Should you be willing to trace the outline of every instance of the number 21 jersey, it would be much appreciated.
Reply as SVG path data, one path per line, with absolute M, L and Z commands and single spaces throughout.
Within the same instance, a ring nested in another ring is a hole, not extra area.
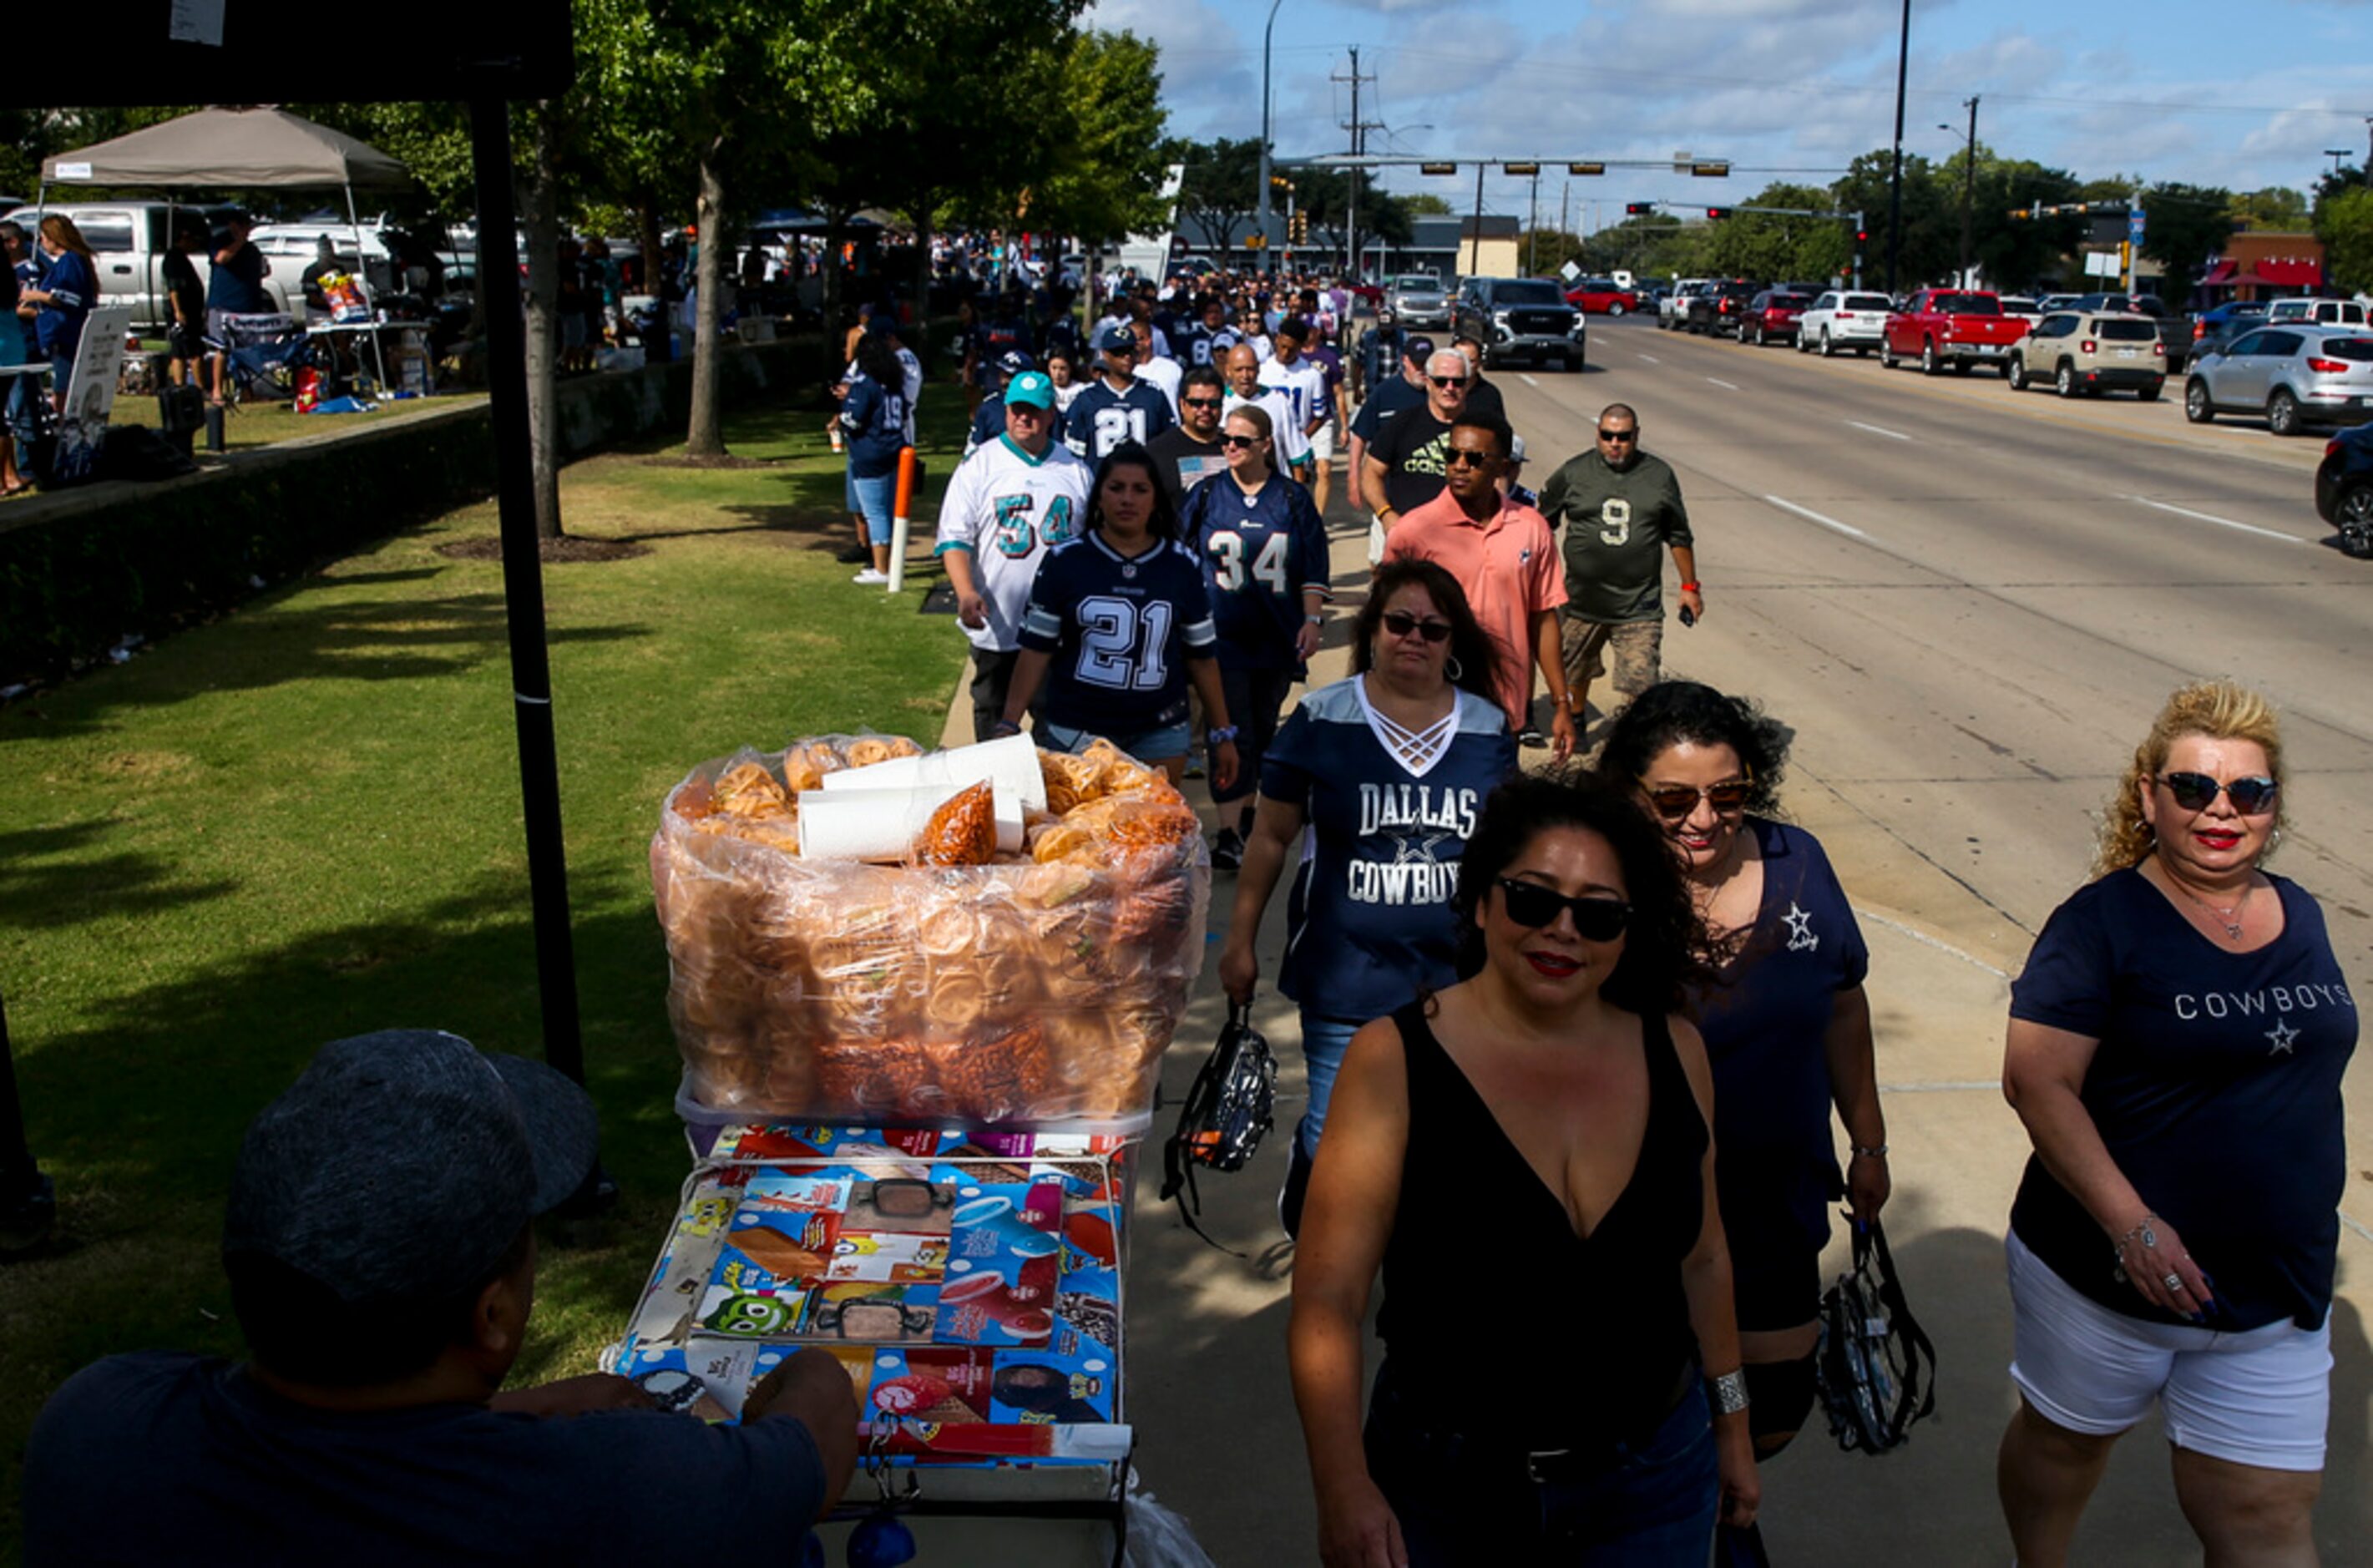
M 1047 721 L 1111 737 L 1135 736 L 1186 719 L 1187 658 L 1212 656 L 1215 638 L 1199 562 L 1183 544 L 1164 540 L 1132 558 L 1118 555 L 1099 532 L 1090 532 L 1050 552 L 1040 567 L 1024 617 L 1021 645 L 1051 655 L 1042 710 Z
M 964 630 L 976 648 L 1011 652 L 1018 647 L 1023 613 L 1040 563 L 1051 548 L 1072 538 L 1085 519 L 1093 471 L 1058 440 L 1035 459 L 1002 434 L 967 457 L 951 475 L 941 510 L 935 555 L 960 549 L 971 553 L 976 587 L 988 605 L 987 626 Z

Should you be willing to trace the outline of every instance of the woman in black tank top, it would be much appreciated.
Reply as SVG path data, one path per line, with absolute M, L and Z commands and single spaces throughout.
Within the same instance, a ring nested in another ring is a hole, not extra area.
M 1462 861 L 1456 907 L 1465 939 L 1457 983 L 1358 1032 L 1340 1073 L 1299 1241 L 1290 1334 L 1292 1374 L 1317 1494 L 1322 1559 L 1332 1568 L 1510 1561 L 1702 1566 L 1716 1520 L 1751 1523 L 1759 1493 L 1741 1383 L 1729 1264 L 1714 1198 L 1709 1071 L 1698 1032 L 1674 1012 L 1697 967 L 1694 915 L 1659 837 L 1626 793 L 1597 783 L 1525 778 L 1503 785 L 1487 802 Z M 1361 1413 L 1362 1326 L 1379 1269 L 1386 1290 L 1378 1329 L 1388 1346 L 1363 1431 Z

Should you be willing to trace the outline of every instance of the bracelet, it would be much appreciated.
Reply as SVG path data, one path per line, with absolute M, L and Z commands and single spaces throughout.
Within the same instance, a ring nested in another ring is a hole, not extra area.
M 1210 745 L 1232 744 L 1239 735 L 1239 727 L 1232 725 L 1209 728 L 1206 732 L 1207 743 Z
M 1852 1145 L 1852 1153 L 1856 1158 L 1865 1157 L 1885 1160 L 1888 1152 L 1888 1145 L 1883 1142 L 1874 1147 L 1867 1147 L 1857 1145 Z
M 1312 626 L 1322 626 L 1326 623 L 1323 615 L 1314 614 L 1305 615 L 1305 623 Z
M 2159 1244 L 2154 1225 L 2158 1217 L 2147 1211 L 2143 1219 L 2116 1240 L 2113 1246 L 2114 1255 L 2122 1261 L 2126 1247 L 2138 1239 L 2145 1249 L 2156 1250 Z
M 1021 724 L 1011 720 L 999 719 L 991 725 L 991 738 L 1002 738 L 1022 733 Z
M 1714 1415 L 1721 1416 L 1736 1414 L 1748 1409 L 1749 1401 L 1744 1371 L 1741 1367 L 1706 1380 L 1707 1387 L 1713 1400 Z
M 1700 592 L 1701 585 L 1696 581 L 1685 581 L 1679 585 L 1680 591 L 1687 592 Z

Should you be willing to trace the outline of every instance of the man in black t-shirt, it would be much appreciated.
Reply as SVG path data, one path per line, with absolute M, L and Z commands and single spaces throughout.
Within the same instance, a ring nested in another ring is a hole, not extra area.
M 1183 509 L 1186 494 L 1201 481 L 1223 471 L 1228 464 L 1220 429 L 1227 388 L 1219 371 L 1205 364 L 1190 369 L 1182 378 L 1178 400 L 1180 423 L 1153 439 L 1147 447 L 1157 464 L 1157 476 L 1170 497 L 1174 510 Z
M 483 1054 L 451 1034 L 408 1029 L 332 1042 L 246 1132 L 234 1171 L 222 1243 L 232 1303 L 253 1359 L 240 1363 L 159 1351 L 109 1357 L 83 1369 L 50 1398 L 25 1445 L 25 1563 L 328 1562 L 347 1565 L 471 1562 L 695 1562 L 743 1551 L 759 1539 L 797 1562 L 801 1539 L 840 1495 L 854 1468 L 858 1412 L 847 1372 L 817 1349 L 791 1357 L 749 1392 L 738 1427 L 662 1410 L 639 1384 L 603 1374 L 497 1393 L 520 1352 L 533 1303 L 536 1252 L 532 1219 L 572 1196 L 594 1168 L 599 1123 L 585 1090 L 538 1061 Z
M 166 291 L 168 342 L 171 378 L 176 385 L 187 385 L 205 355 L 203 345 L 205 327 L 205 287 L 199 277 L 190 255 L 204 243 L 200 230 L 186 225 L 177 229 L 160 265 Z
M 1444 486 L 1449 431 L 1463 412 L 1469 378 L 1466 359 L 1453 348 L 1435 352 L 1426 363 L 1427 404 L 1397 415 L 1363 455 L 1363 491 L 1372 503 L 1381 497 L 1375 519 L 1388 533 L 1400 514 L 1436 497 Z

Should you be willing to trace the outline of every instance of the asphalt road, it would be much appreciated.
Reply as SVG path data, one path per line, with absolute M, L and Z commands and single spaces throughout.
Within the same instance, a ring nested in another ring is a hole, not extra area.
M 1915 1306 L 1941 1350 L 1940 1418 L 1886 1459 L 1843 1455 L 1814 1426 L 1765 1476 L 1772 1555 L 1783 1565 L 1827 1556 L 1982 1568 L 2009 1560 L 1992 1484 L 1993 1446 L 2012 1404 L 2001 1235 L 2028 1142 L 1996 1087 L 2008 983 L 2046 916 L 2084 877 L 2110 785 L 2168 691 L 2191 678 L 2227 673 L 2267 691 L 2285 709 L 2292 826 L 2275 863 L 2320 898 L 2354 991 L 2373 991 L 2373 822 L 2359 807 L 2373 782 L 2373 568 L 2332 548 L 2311 504 L 2320 439 L 2279 441 L 2259 425 L 2187 426 L 2176 381 L 2159 404 L 2013 393 L 1993 375 L 1940 377 L 1658 333 L 1648 321 L 1594 319 L 1585 373 L 1495 369 L 1536 484 L 1590 440 L 1597 409 L 1619 399 L 1639 411 L 1647 449 L 1675 464 L 1690 506 L 1709 612 L 1696 628 L 1666 626 L 1666 670 L 1756 696 L 1796 731 L 1784 807 L 1828 846 L 1871 940 L 1873 1002 L 1897 1188 L 1887 1223 Z M 1141 1185 L 1129 1268 L 1132 1408 L 1146 1480 L 1222 1564 L 1315 1561 L 1315 1520 L 1285 1375 L 1283 1329 L 1293 1258 L 1273 1218 L 1286 1131 L 1301 1108 L 1292 1009 L 1265 987 L 1255 1017 L 1280 1048 L 1280 1130 L 1244 1174 L 1205 1179 L 1206 1225 L 1243 1260 L 1203 1246 Z M 2360 1483 L 2373 1448 L 2373 1161 L 2364 1152 L 2373 1074 L 2362 1053 L 2344 1089 L 2358 1143 L 2344 1211 L 2330 1465 L 2317 1530 L 2327 1563 L 2363 1561 L 2373 1505 Z M 2078 1561 L 2110 1564 L 2199 1562 L 2174 1500 L 2155 1422 L 2120 1446 L 2079 1540 Z M 1465 1258 L 1447 1237 L 1444 1266 L 1470 1275 L 1479 1305 L 1477 1376 L 1586 1376 L 1549 1304 L 1527 1302 L 1521 1260 Z M 1208 976 L 1165 1066 L 1166 1105 L 1184 1092 L 1222 1015 Z M 1358 603 L 1361 528 L 1332 517 L 1342 604 Z M 1263 926 L 1264 974 L 1281 942 L 1281 896 Z M 1313 680 L 1341 674 L 1341 649 L 1328 649 Z M 1215 886 L 1215 934 L 1233 889 Z

